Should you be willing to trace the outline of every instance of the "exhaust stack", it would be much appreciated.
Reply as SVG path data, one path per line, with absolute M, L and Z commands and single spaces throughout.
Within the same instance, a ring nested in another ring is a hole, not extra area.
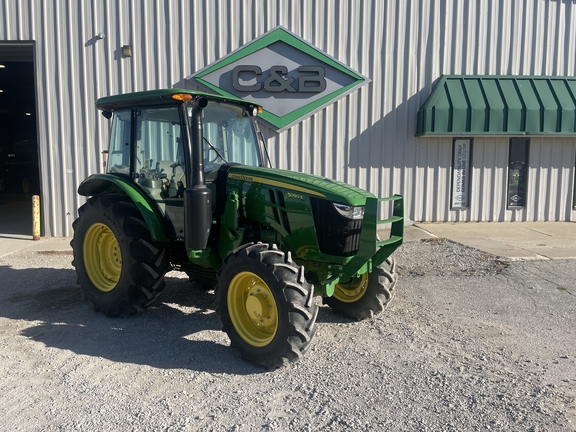
M 212 191 L 206 187 L 204 179 L 203 154 L 203 138 L 202 111 L 208 104 L 208 99 L 204 97 L 200 97 L 194 100 L 191 119 L 192 161 L 192 178 L 189 187 L 184 191 L 185 235 L 184 237 L 186 249 L 206 249 L 212 224 Z

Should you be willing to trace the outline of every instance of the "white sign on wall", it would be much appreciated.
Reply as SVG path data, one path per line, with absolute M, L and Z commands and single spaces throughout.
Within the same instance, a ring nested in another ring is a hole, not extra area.
M 453 156 L 452 185 L 452 197 L 451 208 L 469 208 L 469 191 L 470 171 L 471 149 L 471 139 L 454 139 Z

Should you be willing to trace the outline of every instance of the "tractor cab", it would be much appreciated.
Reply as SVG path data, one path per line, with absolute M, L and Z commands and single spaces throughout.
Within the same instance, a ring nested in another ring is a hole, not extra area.
M 261 107 L 238 100 L 228 100 L 203 93 L 186 90 L 171 89 L 162 91 L 154 101 L 150 102 L 150 95 L 157 92 L 137 92 L 129 99 L 122 95 L 99 99 L 97 105 L 106 117 L 113 116 L 109 148 L 107 152 L 106 173 L 129 177 L 155 201 L 169 224 L 168 236 L 184 239 L 184 194 L 188 187 L 202 187 L 204 183 L 215 197 L 218 174 L 221 167 L 237 164 L 256 167 L 263 165 L 262 151 L 263 145 L 255 118 Z M 201 158 L 194 158 L 197 148 L 201 148 Z M 195 122 L 195 109 L 200 104 L 206 104 L 197 110 Z

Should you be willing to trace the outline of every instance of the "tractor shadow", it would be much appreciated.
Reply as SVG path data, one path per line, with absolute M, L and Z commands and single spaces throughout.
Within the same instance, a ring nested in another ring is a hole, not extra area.
M 200 289 L 186 279 L 167 277 L 167 286 L 154 305 L 141 315 L 124 318 L 109 317 L 94 311 L 92 305 L 84 300 L 73 268 L 35 268 L 33 263 L 25 269 L 14 268 L 3 260 L 0 264 L 0 278 L 3 282 L 3 288 L 0 292 L 0 319 L 0 335 L 10 334 L 23 336 L 48 347 L 71 351 L 77 354 L 105 358 L 117 363 L 131 363 L 163 369 L 187 369 L 211 373 L 226 373 L 242 375 L 259 374 L 268 371 L 243 360 L 235 349 L 230 348 L 227 335 L 221 331 L 221 322 L 215 311 L 216 303 L 214 294 Z
M 0 321 L 0 335 L 14 333 L 49 347 L 66 350 L 83 355 L 105 358 L 115 362 L 145 365 L 163 369 L 187 369 L 212 373 L 227 373 L 243 375 L 266 373 L 268 370 L 243 360 L 235 349 L 230 348 L 228 336 L 221 331 L 221 321 L 216 312 L 217 301 L 213 291 L 206 291 L 189 282 L 178 273 L 168 273 L 166 277 L 166 287 L 154 304 L 142 314 L 125 318 L 109 317 L 95 311 L 90 303 L 84 301 L 80 287 L 76 283 L 76 274 L 64 253 L 52 253 L 43 257 L 54 262 L 54 267 L 62 267 L 62 262 L 66 268 L 35 267 L 36 261 L 33 255 L 27 268 L 15 268 L 8 264 L 9 257 L 0 261 L 0 279 L 4 288 L 0 291 L 0 318 L 7 318 L 6 325 Z M 349 323 L 354 321 L 333 314 L 329 306 L 320 306 L 316 323 Z M 321 299 L 316 297 L 315 302 L 321 305 Z

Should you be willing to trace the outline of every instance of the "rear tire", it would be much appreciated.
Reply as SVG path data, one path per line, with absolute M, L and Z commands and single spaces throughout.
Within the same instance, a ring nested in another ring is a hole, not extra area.
M 223 323 L 223 331 L 227 333 L 231 341 L 231 346 L 239 350 L 242 357 L 251 362 L 273 370 L 299 359 L 308 348 L 316 330 L 318 307 L 314 301 L 313 286 L 306 281 L 303 267 L 299 267 L 292 261 L 290 253 L 283 253 L 274 245 L 258 243 L 244 245 L 227 256 L 219 273 L 217 290 L 218 304 L 217 311 Z
M 344 316 L 358 320 L 368 319 L 381 312 L 389 303 L 395 295 L 394 289 L 397 278 L 394 259 L 390 257 L 379 266 L 373 269 L 371 273 L 363 275 L 358 279 L 348 284 L 337 284 L 333 296 L 324 298 L 323 302 L 331 307 L 333 311 Z
M 91 197 L 79 210 L 79 217 L 73 224 L 74 236 L 71 242 L 74 258 L 72 263 L 76 270 L 79 283 L 86 299 L 94 304 L 95 309 L 111 316 L 125 316 L 143 311 L 150 306 L 165 286 L 164 276 L 169 266 L 166 256 L 166 246 L 151 239 L 150 233 L 139 211 L 131 200 L 123 194 L 109 193 Z

